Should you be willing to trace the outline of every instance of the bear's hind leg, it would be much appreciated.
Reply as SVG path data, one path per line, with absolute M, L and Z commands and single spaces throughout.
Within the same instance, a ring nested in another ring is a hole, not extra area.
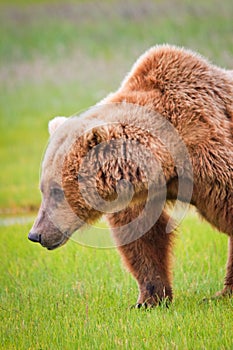
M 216 296 L 217 297 L 228 296 L 233 295 L 233 236 L 231 236 L 229 237 L 228 248 L 228 255 L 227 268 L 224 286 L 223 290 L 217 293 Z
M 145 307 L 151 307 L 160 304 L 163 300 L 168 301 L 172 301 L 172 293 L 170 267 L 171 259 L 171 249 L 174 234 L 170 233 L 166 233 L 166 229 L 169 218 L 165 212 L 162 213 L 157 221 L 150 230 L 139 238 L 135 240 L 125 244 L 126 236 L 130 237 L 133 232 L 127 232 L 127 223 L 138 215 L 138 208 L 128 208 L 120 213 L 112 215 L 108 217 L 110 224 L 113 229 L 113 234 L 119 251 L 126 266 L 138 282 L 139 292 L 139 296 L 135 307 L 139 308 L 143 305 Z M 124 224 L 124 232 L 122 232 L 121 228 Z

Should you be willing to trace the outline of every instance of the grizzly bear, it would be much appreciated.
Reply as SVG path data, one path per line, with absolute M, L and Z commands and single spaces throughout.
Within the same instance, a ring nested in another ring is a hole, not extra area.
M 111 229 L 116 245 L 126 266 L 137 281 L 139 289 L 139 296 L 136 304 L 136 308 L 157 306 L 164 300 L 172 301 L 171 255 L 174 237 L 174 224 L 167 208 L 167 203 L 176 204 L 177 200 L 193 205 L 204 218 L 216 228 L 229 236 L 229 244 L 227 270 L 223 289 L 217 296 L 232 295 L 233 291 L 233 77 L 232 72 L 217 67 L 199 55 L 188 50 L 166 45 L 151 48 L 138 59 L 116 92 L 110 94 L 103 100 L 79 117 L 55 119 L 49 125 L 51 137 L 42 165 L 41 188 L 43 199 L 37 218 L 29 234 L 29 239 L 40 244 L 48 249 L 54 249 L 64 244 L 74 232 L 85 224 L 91 224 L 105 214 Z

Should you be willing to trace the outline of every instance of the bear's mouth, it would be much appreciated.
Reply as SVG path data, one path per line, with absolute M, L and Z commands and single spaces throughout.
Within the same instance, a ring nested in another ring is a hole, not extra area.
M 65 244 L 68 240 L 69 237 L 66 231 L 64 234 L 64 236 L 59 242 L 54 244 L 55 245 L 47 246 L 42 244 L 43 247 L 47 248 L 47 250 L 54 250 Z
M 62 243 L 58 243 L 54 245 L 49 247 L 46 247 L 48 251 L 49 250 L 54 250 L 62 245 Z

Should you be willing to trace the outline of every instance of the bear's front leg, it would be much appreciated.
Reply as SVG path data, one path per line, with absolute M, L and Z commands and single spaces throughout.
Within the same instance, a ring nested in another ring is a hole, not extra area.
M 113 214 L 108 217 L 110 223 L 113 230 L 113 234 L 119 251 L 126 266 L 138 282 L 139 290 L 139 296 L 135 307 L 140 308 L 141 306 L 150 307 L 160 304 L 163 300 L 170 301 L 172 300 L 172 293 L 170 267 L 171 259 L 171 249 L 173 237 L 172 233 L 166 233 L 166 229 L 169 218 L 164 211 L 151 229 L 139 238 L 133 241 L 132 231 L 127 233 L 127 223 L 138 215 L 139 208 L 134 207 L 133 209 L 129 208 L 117 214 Z M 124 244 L 129 237 L 129 243 Z M 122 231 L 123 224 L 125 229 Z

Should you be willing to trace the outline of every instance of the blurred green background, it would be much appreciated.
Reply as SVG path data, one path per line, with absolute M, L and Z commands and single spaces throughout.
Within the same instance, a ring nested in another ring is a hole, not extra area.
M 57 115 L 69 116 L 93 105 L 111 91 L 115 90 L 138 56 L 151 46 L 162 43 L 168 43 L 187 47 L 201 53 L 217 64 L 227 68 L 233 68 L 233 6 L 231 0 L 221 2 L 208 0 L 145 1 L 134 0 L 106 1 L 40 1 L 14 0 L 16 1 L 0 1 L 0 126 L 1 130 L 0 145 L 0 160 L 1 164 L 0 181 L 0 214 L 17 214 L 36 210 L 40 202 L 40 194 L 38 188 L 40 163 L 48 139 L 47 124 L 50 119 Z

